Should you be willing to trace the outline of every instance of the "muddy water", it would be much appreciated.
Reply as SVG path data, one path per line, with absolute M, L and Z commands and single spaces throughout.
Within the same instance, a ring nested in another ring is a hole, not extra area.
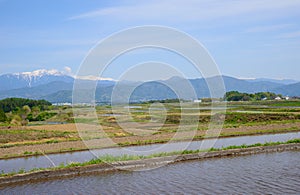
M 300 194 L 300 152 L 293 152 L 269 153 L 229 158 L 211 159 L 195 161 L 189 161 L 165 166 L 154 170 L 138 172 L 118 172 L 114 173 L 84 176 L 79 176 L 66 179 L 46 181 L 35 183 L 30 183 L 14 186 L 7 186 L 0 190 L 0 194 L 99 194 Z
M 211 139 L 204 141 L 183 142 L 169 143 L 168 145 L 162 144 L 157 144 L 141 146 L 126 147 L 120 148 L 101 149 L 89 151 L 85 151 L 69 153 L 56 154 L 24 158 L 20 158 L 5 160 L 0 160 L 0 171 L 7 172 L 19 171 L 21 169 L 30 170 L 34 168 L 40 168 L 57 166 L 62 163 L 66 164 L 72 162 L 81 162 L 88 161 L 96 157 L 102 156 L 107 154 L 116 156 L 125 154 L 132 155 L 149 155 L 154 153 L 165 152 L 177 151 L 185 149 L 192 150 L 203 149 L 212 148 L 210 147 L 219 148 L 234 145 L 250 144 L 270 142 L 285 141 L 296 138 L 300 138 L 300 131 L 295 133 L 273 134 L 266 135 L 250 136 L 245 136 L 226 138 L 222 138 L 215 140 Z

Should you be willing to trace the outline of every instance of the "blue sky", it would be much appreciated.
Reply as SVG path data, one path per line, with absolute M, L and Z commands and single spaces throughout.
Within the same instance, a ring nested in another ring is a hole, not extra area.
M 201 0 L 183 1 L 179 0 L 167 1 L 162 0 L 148 1 L 123 1 L 69 0 L 51 1 L 29 0 L 25 1 L 17 0 L 0 0 L 0 73 L 31 71 L 38 69 L 54 69 L 63 70 L 66 66 L 71 68 L 74 73 L 77 71 L 82 61 L 92 47 L 101 40 L 110 35 L 123 29 L 143 25 L 163 25 L 178 29 L 191 35 L 204 45 L 219 66 L 221 74 L 242 78 L 257 78 L 264 77 L 280 79 L 293 79 L 300 80 L 300 0 L 254 0 L 250 1 L 230 0 L 226 1 L 216 0 Z M 147 60 L 167 62 L 183 69 L 187 77 L 199 77 L 188 64 L 171 54 L 165 52 L 145 50 L 118 60 L 112 64 L 103 76 L 117 78 L 133 64 Z M 147 69 L 140 74 L 149 73 L 151 69 L 153 75 L 164 72 L 156 67 Z M 164 77 L 170 77 L 167 73 Z

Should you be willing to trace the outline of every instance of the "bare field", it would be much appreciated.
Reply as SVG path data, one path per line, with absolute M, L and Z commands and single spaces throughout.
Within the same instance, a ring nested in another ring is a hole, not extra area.
M 65 132 L 63 131 L 73 132 L 77 132 L 76 124 L 57 124 L 53 125 L 45 125 L 31 126 L 24 127 L 27 129 L 39 130 L 52 131 L 61 131 Z

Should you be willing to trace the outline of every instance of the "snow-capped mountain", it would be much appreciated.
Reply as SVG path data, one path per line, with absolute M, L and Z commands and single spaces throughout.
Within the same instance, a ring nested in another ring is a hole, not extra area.
M 64 73 L 57 70 L 51 69 L 53 70 L 40 69 L 42 70 L 38 70 L 31 72 L 25 72 L 19 73 L 5 74 L 0 76 L 0 91 L 10 90 L 15 89 L 29 87 L 33 87 L 45 84 L 56 81 L 60 81 L 68 83 L 72 83 L 74 80 L 74 78 L 65 74 Z
M 73 82 L 74 82 L 75 78 L 79 80 L 83 83 L 97 81 L 99 85 L 100 84 L 104 86 L 109 86 L 114 84 L 115 82 L 113 79 L 109 78 L 104 78 L 92 76 L 73 76 L 70 70 L 68 71 L 59 71 L 55 69 L 48 70 L 44 69 L 39 69 L 41 70 L 36 70 L 32 72 L 25 72 L 8 74 L 0 75 L 0 91 L 4 92 L 5 91 L 20 89 L 25 88 L 33 88 L 38 86 L 45 85 L 49 84 L 53 82 L 61 82 L 67 84 L 72 84 L 71 86 L 73 86 Z
M 55 69 L 48 70 L 44 69 L 39 69 L 41 70 L 36 70 L 32 72 L 27 72 L 15 73 L 11 74 L 14 75 L 24 77 L 41 77 L 47 75 L 57 76 L 61 76 L 65 74 L 64 73 L 59 71 Z

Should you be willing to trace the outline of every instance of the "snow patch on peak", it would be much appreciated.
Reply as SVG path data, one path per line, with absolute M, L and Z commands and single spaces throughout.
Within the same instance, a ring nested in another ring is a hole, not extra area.
M 64 74 L 64 73 L 59 71 L 55 69 L 48 70 L 44 69 L 39 69 L 41 70 L 37 70 L 30 72 L 23 72 L 19 73 L 15 73 L 13 74 L 17 76 L 34 77 L 40 77 L 48 75 L 57 76 L 63 76 Z
M 49 69 L 51 70 L 44 69 L 41 69 L 30 72 L 26 72 L 14 73 L 12 75 L 18 78 L 18 79 L 22 79 L 26 81 L 28 85 L 26 86 L 31 87 L 34 82 L 38 82 L 41 78 L 49 76 L 66 76 L 68 75 L 63 72 L 59 71 L 55 69 Z
M 50 70 L 45 69 L 41 69 L 30 72 L 23 72 L 8 74 L 5 75 L 8 77 L 13 77 L 19 80 L 24 81 L 25 81 L 26 85 L 26 86 L 30 87 L 40 82 L 44 83 L 48 81 L 65 79 L 70 80 L 70 76 L 73 79 L 83 80 L 100 81 L 115 81 L 114 79 L 110 78 L 105 78 L 97 76 L 89 75 L 81 75 L 83 76 L 74 75 L 71 68 L 66 66 L 62 71 L 55 69 L 48 69 Z M 58 78 L 61 77 L 63 78 Z

